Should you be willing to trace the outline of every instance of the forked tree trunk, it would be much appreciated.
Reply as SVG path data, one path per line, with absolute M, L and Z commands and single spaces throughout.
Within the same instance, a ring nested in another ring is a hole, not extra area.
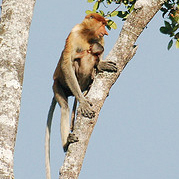
M 121 32 L 117 41 L 115 45 L 107 57 L 107 60 L 111 60 L 117 63 L 118 69 L 118 73 L 109 73 L 105 72 L 102 74 L 98 74 L 94 81 L 92 86 L 87 96 L 90 102 L 92 102 L 94 108 L 92 109 L 96 112 L 96 116 L 92 119 L 84 118 L 80 113 L 78 113 L 76 121 L 74 128 L 74 134 L 78 137 L 79 141 L 70 145 L 65 158 L 63 165 L 60 170 L 60 174 L 59 179 L 77 179 L 79 175 L 88 144 L 91 134 L 95 125 L 101 108 L 108 94 L 111 87 L 115 82 L 127 64 L 134 55 L 136 53 L 137 47 L 134 46 L 137 39 L 143 30 L 153 17 L 159 10 L 164 0 L 138 0 L 135 5 L 135 10 L 130 14 L 125 22 Z
M 2 5 L 0 27 L 0 179 L 10 179 L 14 178 L 13 169 L 13 163 L 15 142 L 16 138 L 19 115 L 21 98 L 24 69 L 29 31 L 33 13 L 33 9 L 35 4 L 35 0 L 3 0 Z

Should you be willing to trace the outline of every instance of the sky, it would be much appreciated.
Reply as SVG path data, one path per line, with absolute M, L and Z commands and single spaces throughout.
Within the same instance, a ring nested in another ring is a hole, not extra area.
M 167 49 L 167 45 L 170 39 L 159 32 L 159 28 L 164 24 L 159 12 L 152 20 L 136 42 L 138 49 L 136 54 L 126 67 L 110 91 L 109 95 L 105 102 L 90 140 L 79 179 L 145 179 L 174 179 L 179 177 L 179 157 L 178 153 L 179 149 L 179 85 L 178 81 L 179 73 L 179 51 L 173 46 L 169 52 Z M 35 7 L 33 19 L 31 26 L 25 69 L 20 117 L 15 151 L 14 172 L 16 179 L 45 179 L 45 156 L 44 152 L 45 130 L 47 115 L 53 94 L 52 89 L 52 77 L 61 53 L 63 49 L 65 40 L 74 25 L 81 22 L 85 15 L 85 11 L 92 8 L 92 4 L 87 3 L 86 0 L 68 0 L 64 1 L 54 0 L 49 1 L 45 0 L 38 0 Z M 57 179 L 59 171 L 64 159 L 64 153 L 62 149 L 60 135 L 60 109 L 57 105 L 53 120 L 51 142 L 51 167 L 52 179 Z M 111 30 L 108 37 L 105 37 L 105 57 L 114 45 L 124 22 L 114 18 L 118 26 L 118 30 Z M 73 98 L 69 98 L 71 107 Z

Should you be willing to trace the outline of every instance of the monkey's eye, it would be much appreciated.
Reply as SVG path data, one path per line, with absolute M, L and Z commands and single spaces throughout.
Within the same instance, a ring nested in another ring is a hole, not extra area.
M 102 25 L 106 26 L 108 24 L 104 21 L 103 20 Z
M 95 17 L 92 15 L 91 14 L 90 19 L 93 19 Z

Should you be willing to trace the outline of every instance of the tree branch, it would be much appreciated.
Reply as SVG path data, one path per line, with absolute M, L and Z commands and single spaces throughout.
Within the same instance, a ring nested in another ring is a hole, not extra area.
M 10 179 L 14 178 L 13 166 L 14 158 L 14 150 L 16 138 L 20 108 L 22 88 L 24 69 L 27 47 L 30 26 L 32 18 L 35 0 L 2 0 L 2 9 L 0 21 L 0 152 L 0 179 Z
M 87 97 L 89 101 L 93 103 L 93 109 L 97 115 L 93 119 L 89 119 L 84 117 L 78 112 L 74 129 L 74 134 L 79 138 L 79 142 L 70 145 L 65 158 L 64 163 L 60 171 L 60 179 L 74 179 L 78 178 L 86 151 L 91 134 L 97 121 L 98 116 L 102 106 L 105 100 L 108 95 L 110 89 L 117 79 L 127 64 L 135 54 L 138 47 L 134 45 L 137 39 L 146 26 L 157 12 L 159 11 L 164 0 L 138 0 L 135 5 L 135 9 L 129 16 L 125 22 L 118 39 L 112 50 L 110 52 L 106 59 L 106 60 L 110 60 L 117 63 L 118 69 L 118 73 L 109 73 L 105 72 L 103 73 L 99 73 L 94 80 L 93 84 L 88 93 Z

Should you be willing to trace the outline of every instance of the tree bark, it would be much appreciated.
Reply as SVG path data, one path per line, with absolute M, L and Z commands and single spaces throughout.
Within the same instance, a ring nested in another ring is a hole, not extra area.
M 137 39 L 146 26 L 157 12 L 158 12 L 165 0 L 138 0 L 135 5 L 135 9 L 128 17 L 124 24 L 118 39 L 112 50 L 110 52 L 106 60 L 110 60 L 117 63 L 118 71 L 117 73 L 109 73 L 105 72 L 103 73 L 99 73 L 95 78 L 91 88 L 87 96 L 88 100 L 93 103 L 93 109 L 96 115 L 93 119 L 89 119 L 84 117 L 78 112 L 74 129 L 74 134 L 78 137 L 79 141 L 70 145 L 65 157 L 64 163 L 60 170 L 59 179 L 74 179 L 78 178 L 86 151 L 90 137 L 95 125 L 101 108 L 105 100 L 108 95 L 110 89 L 117 79 L 127 64 L 134 55 L 136 53 L 137 47 L 134 45 Z
M 3 0 L 2 5 L 1 17 L 0 24 L 0 152 L 0 178 L 5 179 L 9 179 L 14 178 L 13 169 L 13 162 L 15 142 L 16 138 L 19 115 L 21 98 L 24 69 L 29 31 L 33 13 L 33 9 L 35 4 L 35 0 Z

